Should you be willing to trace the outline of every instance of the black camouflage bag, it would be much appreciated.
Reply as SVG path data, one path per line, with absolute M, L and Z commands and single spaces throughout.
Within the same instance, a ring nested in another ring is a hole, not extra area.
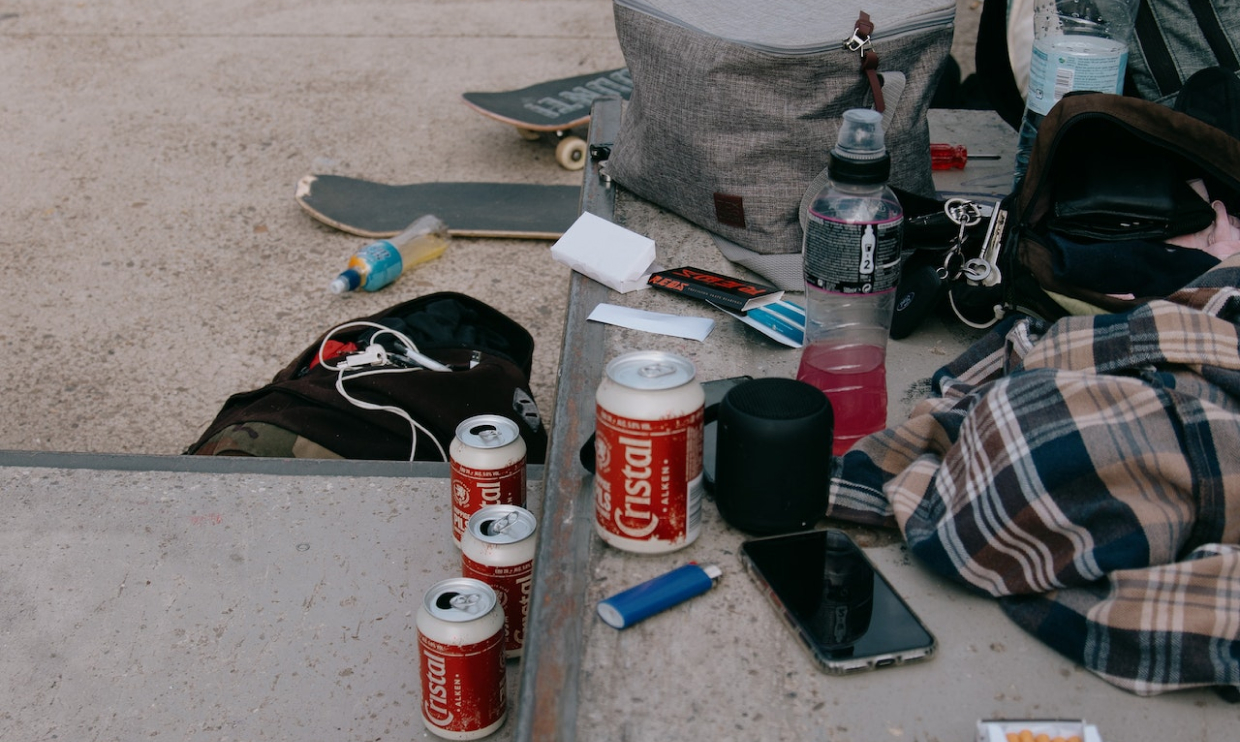
M 479 414 L 500 415 L 515 422 L 526 444 L 528 463 L 543 463 L 548 439 L 529 385 L 534 345 L 532 335 L 517 322 L 482 302 L 460 293 L 442 292 L 410 300 L 373 315 L 344 323 L 322 335 L 263 387 L 231 396 L 200 438 L 186 450 L 186 454 L 389 460 L 443 461 L 460 422 Z

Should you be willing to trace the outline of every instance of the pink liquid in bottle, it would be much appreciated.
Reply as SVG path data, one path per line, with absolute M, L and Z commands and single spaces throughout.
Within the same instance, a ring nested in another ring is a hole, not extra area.
M 806 346 L 796 378 L 824 391 L 832 405 L 834 416 L 834 435 L 833 454 L 842 455 L 860 438 L 883 429 L 886 425 L 887 403 L 885 368 L 885 348 L 871 345 L 843 344 L 826 341 Z

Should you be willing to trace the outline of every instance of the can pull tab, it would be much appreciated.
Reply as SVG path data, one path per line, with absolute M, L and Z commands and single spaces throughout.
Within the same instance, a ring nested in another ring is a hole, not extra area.
M 470 433 L 476 435 L 480 442 L 487 446 L 495 446 L 502 443 L 502 433 L 495 426 L 481 425 L 470 430 Z
M 485 533 L 492 536 L 504 533 L 519 520 L 517 513 L 513 512 L 493 521 L 490 521 L 485 524 Z
M 641 377 L 648 378 L 661 378 L 676 373 L 676 368 L 669 364 L 659 363 L 651 363 L 640 368 L 638 372 Z
M 474 614 L 479 612 L 480 608 L 480 596 L 475 594 L 456 594 L 450 598 L 449 603 L 453 609 L 466 613 Z

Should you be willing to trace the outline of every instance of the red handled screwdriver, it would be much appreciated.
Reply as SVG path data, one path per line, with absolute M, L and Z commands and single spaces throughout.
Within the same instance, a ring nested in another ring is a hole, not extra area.
M 963 169 L 968 159 L 979 159 L 996 160 L 1001 158 L 999 154 L 976 154 L 970 155 L 964 145 L 957 145 L 934 143 L 930 145 L 933 170 Z

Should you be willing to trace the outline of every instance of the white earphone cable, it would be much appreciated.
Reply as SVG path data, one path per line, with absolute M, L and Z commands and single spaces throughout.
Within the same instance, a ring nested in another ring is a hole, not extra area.
M 411 427 L 411 444 L 409 460 L 414 461 L 419 432 L 424 433 L 434 444 L 442 460 L 446 462 L 450 459 L 443 447 L 431 432 L 415 420 L 403 409 L 389 405 L 382 405 L 366 402 L 350 395 L 344 388 L 345 381 L 366 376 L 394 373 L 425 372 L 429 368 L 432 372 L 451 371 L 448 367 L 422 355 L 413 341 L 401 332 L 377 323 L 366 321 L 355 321 L 338 326 L 324 336 L 317 353 L 318 361 L 325 369 L 338 372 L 335 387 L 342 397 L 351 404 L 361 409 L 390 412 L 406 420 Z M 327 343 L 339 332 L 358 327 L 369 327 L 379 330 L 370 339 L 368 350 L 347 356 L 344 364 L 331 364 L 323 356 Z M 426 368 L 389 366 L 388 354 L 377 342 L 377 338 L 385 334 L 392 335 L 408 352 L 408 356 Z M 363 367 L 349 365 L 348 359 L 364 354 Z

